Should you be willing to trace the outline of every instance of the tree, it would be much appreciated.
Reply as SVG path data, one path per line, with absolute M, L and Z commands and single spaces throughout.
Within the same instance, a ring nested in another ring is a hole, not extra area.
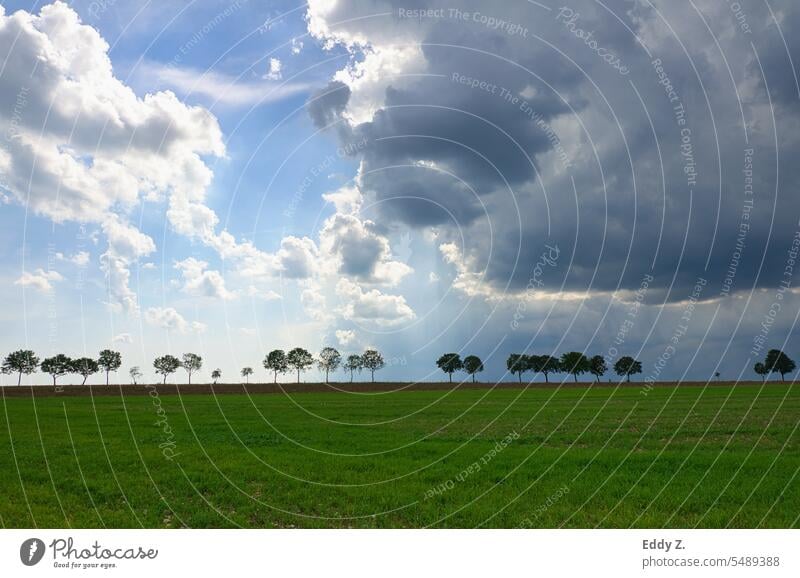
M 83 379 L 82 385 L 84 385 L 88 376 L 92 375 L 100 371 L 100 367 L 97 361 L 93 359 L 84 357 L 85 358 L 80 358 L 71 360 L 70 368 L 70 372 L 81 375 Z
M 532 371 L 536 374 L 541 372 L 545 361 L 547 356 L 531 355 L 525 355 L 525 371 Z
M 621 376 L 626 376 L 627 381 L 630 382 L 630 376 L 642 372 L 642 366 L 641 362 L 635 360 L 629 356 L 622 356 L 614 365 L 614 371 Z
M 24 374 L 29 375 L 35 372 L 39 366 L 39 359 L 32 350 L 19 350 L 9 354 L 5 359 L 2 365 L 2 373 L 18 373 L 18 386 L 21 385 L 21 376 Z
M 138 384 L 137 383 L 137 379 L 142 378 L 143 374 L 140 369 L 139 366 L 134 366 L 130 368 L 129 373 L 134 385 Z
M 371 371 L 371 379 L 374 383 L 374 375 L 375 371 L 379 370 L 385 366 L 385 362 L 381 354 L 377 350 L 369 349 L 362 354 L 362 363 L 365 368 Z
M 106 385 L 109 386 L 109 372 L 115 372 L 121 367 L 121 354 L 116 351 L 106 349 L 99 352 L 98 365 L 106 374 Z
M 519 382 L 521 383 L 521 374 L 529 368 L 529 360 L 528 356 L 521 354 L 510 354 L 506 361 L 507 369 L 512 375 L 516 373 L 518 376 Z
M 436 365 L 443 371 L 448 374 L 450 383 L 452 383 L 452 374 L 457 371 L 461 370 L 463 367 L 463 363 L 458 353 L 446 353 L 437 360 Z
M 765 364 L 761 362 L 755 362 L 754 369 L 755 373 L 762 377 L 762 381 L 766 381 L 766 376 L 770 373 Z
M 768 371 L 780 373 L 781 377 L 781 381 L 784 381 L 784 374 L 793 372 L 796 366 L 793 360 L 780 350 L 772 349 L 767 354 L 764 364 Z
M 63 354 L 58 354 L 52 357 L 44 359 L 41 364 L 41 369 L 43 372 L 51 375 L 53 379 L 53 385 L 57 386 L 57 378 L 70 373 L 72 360 L 67 356 Z
M 355 371 L 360 372 L 363 368 L 363 362 L 361 356 L 356 354 L 352 354 L 348 356 L 346 361 L 344 365 L 344 369 L 350 372 L 350 382 L 353 383 L 353 375 Z
M 296 370 L 297 374 L 297 383 L 300 383 L 300 372 L 308 369 L 313 363 L 313 356 L 306 350 L 302 348 L 294 348 L 288 353 L 287 358 L 288 366 Z
M 324 347 L 319 354 L 318 367 L 320 370 L 325 372 L 325 382 L 328 383 L 329 377 L 329 372 L 334 371 L 338 368 L 341 362 L 341 355 L 335 348 L 329 347 Z
M 472 376 L 473 384 L 475 381 L 475 374 L 483 371 L 484 369 L 483 363 L 481 359 L 475 355 L 471 355 L 466 357 L 463 361 L 463 368 L 468 374 Z
M 217 381 L 221 378 L 222 374 L 220 369 L 218 368 L 213 370 L 211 375 L 214 384 L 217 384 Z
M 187 372 L 188 376 L 188 384 L 191 385 L 191 379 L 192 373 L 200 370 L 202 366 L 202 357 L 196 354 L 192 353 L 186 353 L 182 355 L 182 360 L 180 364 Z
M 594 355 L 589 361 L 589 372 L 593 374 L 596 378 L 596 379 L 599 384 L 600 379 L 608 370 L 606 362 L 603 356 L 599 355 Z
M 561 371 L 561 364 L 559 359 L 553 356 L 548 355 L 540 356 L 540 365 L 541 369 L 539 371 L 544 374 L 546 382 L 549 382 L 549 373 L 557 373 Z
M 274 372 L 274 383 L 277 383 L 277 377 L 278 373 L 285 373 L 289 367 L 286 354 L 283 350 L 273 350 L 264 358 L 263 365 L 266 370 Z
M 588 358 L 580 352 L 567 352 L 562 355 L 560 362 L 561 366 L 564 371 L 573 375 L 575 383 L 577 381 L 577 375 L 585 373 L 590 370 L 590 363 Z
M 173 373 L 181 366 L 181 362 L 175 357 L 171 355 L 164 355 L 164 356 L 156 358 L 153 365 L 156 370 L 156 373 L 163 375 L 163 382 L 165 385 L 167 376 Z
M 250 384 L 249 383 L 249 376 L 253 374 L 253 369 L 250 367 L 243 367 L 241 371 L 241 375 L 246 379 L 246 383 Z

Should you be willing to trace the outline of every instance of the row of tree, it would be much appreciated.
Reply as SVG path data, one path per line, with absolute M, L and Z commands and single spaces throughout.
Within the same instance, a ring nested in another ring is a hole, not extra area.
M 18 373 L 18 385 L 21 384 L 22 375 L 29 375 L 41 368 L 41 371 L 52 376 L 54 387 L 57 383 L 57 378 L 69 374 L 77 374 L 82 376 L 84 385 L 89 376 L 103 370 L 106 374 L 106 385 L 109 381 L 109 374 L 118 370 L 122 362 L 120 353 L 107 349 L 100 352 L 97 359 L 85 357 L 71 358 L 63 354 L 58 354 L 41 361 L 32 350 L 21 350 L 10 353 L 5 359 L 1 368 L 3 374 Z
M 548 355 L 511 354 L 506 361 L 506 367 L 511 374 L 517 373 L 520 383 L 525 372 L 541 373 L 545 377 L 545 381 L 549 381 L 549 373 L 565 373 L 572 374 L 576 383 L 579 374 L 592 373 L 598 382 L 608 370 L 605 358 L 599 354 L 590 358 L 580 352 L 566 352 L 560 358 Z M 613 368 L 616 373 L 630 381 L 630 376 L 642 372 L 642 363 L 629 356 L 623 356 L 614 363 Z
M 327 384 L 330 373 L 335 372 L 340 366 L 349 373 L 351 383 L 355 373 L 366 369 L 370 371 L 373 383 L 375 373 L 386 365 L 381 353 L 373 349 L 368 349 L 362 354 L 351 354 L 344 360 L 339 352 L 331 347 L 324 347 L 316 358 L 304 348 L 295 348 L 289 351 L 275 350 L 269 352 L 263 361 L 264 368 L 274 374 L 274 381 L 277 382 L 277 376 L 292 370 L 296 371 L 299 384 L 301 372 L 306 371 L 316 363 L 320 371 L 324 371 Z M 84 385 L 88 377 L 102 370 L 106 373 L 106 386 L 109 382 L 109 374 L 118 370 L 123 362 L 120 351 L 102 350 L 97 359 L 83 357 L 73 359 L 61 353 L 41 360 L 32 350 L 18 350 L 7 355 L 0 369 L 4 374 L 17 373 L 19 386 L 22 376 L 32 374 L 39 370 L 52 376 L 54 387 L 58 378 L 68 374 L 78 374 L 82 376 Z M 201 370 L 203 363 L 202 357 L 194 353 L 184 353 L 180 359 L 171 355 L 158 356 L 153 363 L 156 373 L 163 376 L 164 384 L 169 375 L 182 368 L 187 372 L 189 385 L 193 374 Z M 129 374 L 134 384 L 144 375 L 138 365 L 130 368 Z M 243 367 L 240 374 L 249 382 L 249 377 L 254 373 L 252 367 Z M 222 375 L 221 369 L 214 369 L 211 374 L 215 384 Z
M 328 382 L 330 374 L 340 368 L 349 373 L 351 383 L 355 373 L 365 369 L 370 371 L 373 383 L 375 372 L 385 366 L 384 358 L 378 350 L 368 349 L 362 354 L 352 354 L 344 358 L 334 347 L 324 347 L 316 358 L 304 348 L 295 348 L 289 351 L 273 350 L 266 355 L 262 363 L 264 368 L 273 374 L 275 383 L 279 374 L 296 371 L 298 384 L 302 373 L 316 364 L 319 370 L 325 373 L 325 381 Z M 51 376 L 55 387 L 58 378 L 68 374 L 82 375 L 84 385 L 88 377 L 101 371 L 105 372 L 107 386 L 110 372 L 115 372 L 122 366 L 121 352 L 105 349 L 100 352 L 97 359 L 85 357 L 73 358 L 60 354 L 40 360 L 32 350 L 18 350 L 7 355 L 0 369 L 6 374 L 17 373 L 19 386 L 23 375 L 31 374 L 40 369 Z M 591 373 L 598 381 L 608 370 L 605 358 L 599 354 L 590 358 L 580 352 L 567 352 L 559 358 L 548 355 L 511 354 L 506 361 L 508 372 L 517 375 L 520 383 L 525 372 L 541 373 L 547 382 L 551 373 L 571 373 L 577 383 L 578 374 Z M 184 353 L 181 359 L 171 355 L 160 356 L 153 361 L 156 374 L 162 375 L 164 384 L 169 375 L 182 368 L 187 372 L 189 385 L 193 374 L 202 369 L 203 357 L 193 353 Z M 480 357 L 471 354 L 462 360 L 458 353 L 446 353 L 437 360 L 436 365 L 449 376 L 451 383 L 453 373 L 464 370 L 475 381 L 476 374 L 485 369 Z M 796 363 L 780 350 L 772 349 L 767 354 L 765 360 L 754 365 L 754 371 L 764 379 L 771 373 L 779 373 L 783 382 L 785 374 L 794 372 Z M 613 364 L 614 372 L 630 381 L 631 375 L 642 373 L 642 363 L 629 356 L 623 356 Z M 128 373 L 135 384 L 143 375 L 139 366 L 133 366 Z M 249 378 L 254 372 L 252 367 L 243 367 L 240 375 L 249 383 Z M 221 369 L 214 369 L 211 375 L 215 384 L 222 375 Z
M 266 355 L 262 363 L 263 367 L 274 375 L 274 382 L 277 382 L 277 375 L 286 373 L 291 370 L 296 371 L 298 384 L 302 373 L 316 364 L 319 370 L 325 373 L 325 381 L 328 382 L 330 373 L 335 372 L 340 366 L 349 373 L 351 383 L 355 372 L 370 370 L 373 383 L 375 372 L 385 366 L 384 357 L 375 349 L 368 349 L 361 355 L 351 354 L 344 361 L 340 352 L 331 347 L 324 347 L 316 358 L 304 348 L 294 348 L 287 353 L 283 350 L 273 350 Z M 167 355 L 156 358 L 154 362 L 156 373 L 162 375 L 165 384 L 167 376 L 182 368 L 187 371 L 190 384 L 191 374 L 202 369 L 202 357 L 192 353 L 186 353 L 180 360 L 172 355 Z M 249 378 L 254 372 L 252 367 L 243 367 L 240 373 L 249 384 Z M 211 376 L 215 383 L 223 376 L 219 368 L 213 370 Z M 131 368 L 131 377 L 135 380 L 142 375 L 137 368 Z M 137 369 L 137 376 L 132 372 Z

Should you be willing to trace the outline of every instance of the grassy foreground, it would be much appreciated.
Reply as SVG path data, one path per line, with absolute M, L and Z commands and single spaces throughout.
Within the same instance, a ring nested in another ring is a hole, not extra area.
M 4 527 L 476 527 L 800 527 L 800 391 L 797 386 L 770 383 L 765 386 L 657 387 L 644 396 L 639 388 L 596 388 L 344 393 L 262 394 L 7 398 L 0 401 L 0 524 Z

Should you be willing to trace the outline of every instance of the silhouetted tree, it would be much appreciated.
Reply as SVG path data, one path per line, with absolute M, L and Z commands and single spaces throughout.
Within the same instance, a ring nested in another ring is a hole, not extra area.
M 626 380 L 630 383 L 630 376 L 642 372 L 642 366 L 641 362 L 635 360 L 629 356 L 622 356 L 614 365 L 614 371 L 621 376 L 626 376 Z
M 192 353 L 186 353 L 182 355 L 181 366 L 187 371 L 188 377 L 188 384 L 191 385 L 191 377 L 193 373 L 200 370 L 202 366 L 202 357 L 196 354 Z
M 313 356 L 306 350 L 302 348 L 294 348 L 288 353 L 287 358 L 288 366 L 294 368 L 297 372 L 297 383 L 300 383 L 300 372 L 308 369 L 313 363 Z
M 344 369 L 350 372 L 350 382 L 353 383 L 353 376 L 355 371 L 360 372 L 363 368 L 363 362 L 361 356 L 356 354 L 352 354 L 348 356 L 346 361 L 344 365 Z
M 561 367 L 564 371 L 573 375 L 575 383 L 577 381 L 577 375 L 585 373 L 590 369 L 589 359 L 582 352 L 567 352 L 562 355 L 560 362 Z
M 603 356 L 599 355 L 594 355 L 589 361 L 589 372 L 593 374 L 596 378 L 596 379 L 599 384 L 600 379 L 607 371 L 607 365 L 605 360 Z
M 381 354 L 376 350 L 372 349 L 368 349 L 361 355 L 363 367 L 371 371 L 371 379 L 374 383 L 374 375 L 375 371 L 379 370 L 385 366 L 385 362 Z
M 100 371 L 100 367 L 97 361 L 93 359 L 84 357 L 71 360 L 70 368 L 70 372 L 78 374 L 83 377 L 82 385 L 84 385 L 88 376 L 92 375 Z
M 241 374 L 245 379 L 247 384 L 249 384 L 249 376 L 253 374 L 253 369 L 250 367 L 245 367 L 241 369 Z
M 109 386 L 109 372 L 115 372 L 121 367 L 121 354 L 116 351 L 106 349 L 99 352 L 98 365 L 106 374 L 106 385 Z
M 458 353 L 446 353 L 437 360 L 436 365 L 443 371 L 448 374 L 450 383 L 452 383 L 452 374 L 456 371 L 463 369 L 463 363 Z
M 770 373 L 770 370 L 766 367 L 764 363 L 760 362 L 756 362 L 754 366 L 754 370 L 756 374 L 762 377 L 762 382 L 766 380 L 766 376 Z
M 53 379 L 53 385 L 57 386 L 57 378 L 70 373 L 71 369 L 71 359 L 67 356 L 63 354 L 58 354 L 52 357 L 44 359 L 41 364 L 41 371 L 50 374 Z
M 153 364 L 157 374 L 163 374 L 163 383 L 165 384 L 167 376 L 175 372 L 181 366 L 181 362 L 175 357 L 171 355 L 164 355 L 164 356 L 156 358 Z
M 468 355 L 463 361 L 463 368 L 468 374 L 472 376 L 473 383 L 475 382 L 475 378 L 476 374 L 484 370 L 484 366 L 482 360 L 478 357 L 474 355 Z
M 525 360 L 526 370 L 534 372 L 534 380 L 536 374 L 541 372 L 545 361 L 547 356 L 533 355 L 525 355 Z
M 263 362 L 264 368 L 274 373 L 274 383 L 277 383 L 277 375 L 280 373 L 285 373 L 289 367 L 286 354 L 283 350 L 272 350 L 265 358 Z
M 549 382 L 549 373 L 558 373 L 562 370 L 561 367 L 560 360 L 556 357 L 548 355 L 540 356 L 540 371 L 545 377 L 546 382 Z
M 143 374 L 138 366 L 134 366 L 130 368 L 129 373 L 134 385 L 138 384 L 137 383 L 137 380 L 143 376 Z
M 771 372 L 776 372 L 781 374 L 781 381 L 784 381 L 784 374 L 793 372 L 795 369 L 795 362 L 780 350 L 772 349 L 767 354 L 764 364 L 767 369 Z
M 221 378 L 222 374 L 221 370 L 218 368 L 212 371 L 211 376 L 213 380 L 213 384 L 217 384 L 217 381 Z
M 4 373 L 18 373 L 18 386 L 21 385 L 21 376 L 24 374 L 29 375 L 35 372 L 39 366 L 39 359 L 32 350 L 19 350 L 9 354 L 5 359 L 0 370 Z
M 521 384 L 521 374 L 529 368 L 528 356 L 521 354 L 510 354 L 506 361 L 507 369 L 512 375 L 516 373 Z
M 325 382 L 328 383 L 329 379 L 329 372 L 334 371 L 338 368 L 341 362 L 341 355 L 334 347 L 325 347 L 320 351 L 318 362 L 318 367 L 320 370 L 325 372 Z

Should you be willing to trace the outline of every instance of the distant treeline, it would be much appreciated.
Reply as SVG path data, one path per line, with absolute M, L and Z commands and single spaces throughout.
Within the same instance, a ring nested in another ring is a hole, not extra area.
M 361 354 L 350 354 L 345 358 L 333 347 L 324 347 L 316 358 L 305 349 L 297 347 L 287 352 L 277 349 L 269 352 L 262 361 L 263 367 L 273 375 L 273 379 L 276 383 L 278 375 L 291 371 L 296 372 L 298 384 L 302 373 L 316 364 L 328 383 L 330 374 L 341 368 L 348 373 L 352 383 L 355 373 L 369 370 L 374 383 L 374 373 L 386 365 L 381 353 L 374 349 L 367 349 Z M 23 375 L 30 375 L 38 370 L 51 376 L 55 387 L 59 377 L 71 374 L 82 375 L 84 385 L 89 376 L 103 371 L 108 385 L 110 373 L 118 371 L 122 364 L 121 352 L 105 349 L 100 352 L 97 359 L 85 357 L 71 358 L 64 354 L 59 354 L 40 360 L 32 350 L 19 350 L 6 355 L 1 368 L 3 374 L 18 374 L 18 386 Z M 520 381 L 525 373 L 542 374 L 548 383 L 550 374 L 570 373 L 576 382 L 579 375 L 590 373 L 597 381 L 608 372 L 607 362 L 601 354 L 590 357 L 574 351 L 563 354 L 560 358 L 549 355 L 510 354 L 506 361 L 506 369 Z M 184 353 L 180 359 L 171 355 L 156 357 L 153 364 L 156 373 L 162 376 L 164 384 L 168 376 L 181 368 L 186 370 L 190 385 L 192 375 L 203 368 L 203 357 L 193 353 Z M 475 381 L 476 374 L 484 371 L 484 364 L 477 355 L 468 355 L 462 360 L 459 353 L 446 353 L 437 360 L 436 365 L 449 376 L 451 383 L 453 373 L 464 370 Z M 780 350 L 773 349 L 768 352 L 764 361 L 755 363 L 754 371 L 765 380 L 770 373 L 779 373 L 782 378 L 795 370 L 795 362 Z M 642 372 L 642 363 L 630 356 L 622 356 L 613 365 L 614 372 L 629 381 L 631 376 Z M 143 376 L 140 366 L 132 366 L 128 373 L 134 385 Z M 248 382 L 254 371 L 250 366 L 241 369 L 240 374 Z M 210 373 L 215 384 L 223 375 L 218 367 Z

